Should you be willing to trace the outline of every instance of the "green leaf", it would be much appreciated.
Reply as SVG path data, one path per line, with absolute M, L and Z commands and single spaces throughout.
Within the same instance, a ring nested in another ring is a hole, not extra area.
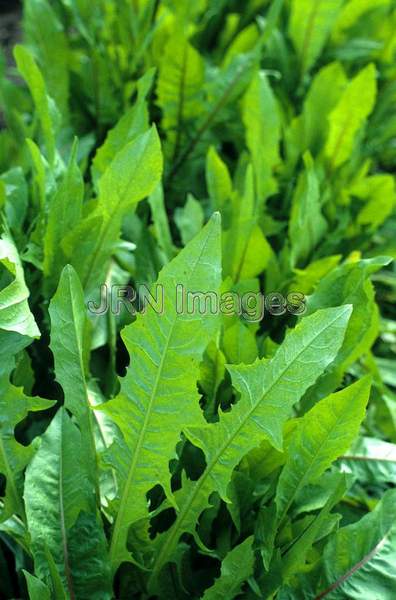
M 226 598 L 231 600 L 240 594 L 243 583 L 253 574 L 254 562 L 254 553 L 252 549 L 253 537 L 250 537 L 230 551 L 224 559 L 221 566 L 221 574 L 212 587 L 206 590 L 202 598 L 204 600 L 222 600 Z
M 277 488 L 275 500 L 279 519 L 281 522 L 301 489 L 308 484 L 315 482 L 336 459 L 348 450 L 358 433 L 360 425 L 364 417 L 370 390 L 370 380 L 366 378 L 322 400 L 306 413 L 294 433 L 287 450 L 287 461 L 281 472 Z
M 332 361 L 340 348 L 351 311 L 349 306 L 319 312 L 302 321 L 296 329 L 290 332 L 272 360 L 258 360 L 252 365 L 228 366 L 234 387 L 242 396 L 230 412 L 222 413 L 219 422 L 206 427 L 185 426 L 184 430 L 188 438 L 205 453 L 207 466 L 202 476 L 196 481 L 185 480 L 182 488 L 175 497 L 180 508 L 176 520 L 168 531 L 160 536 L 157 542 L 158 548 L 151 578 L 153 583 L 164 564 L 172 559 L 180 536 L 185 531 L 195 534 L 195 528 L 200 514 L 207 506 L 210 493 L 216 490 L 226 501 L 227 488 L 233 470 L 245 455 L 265 438 L 278 450 L 282 450 L 283 426 L 290 414 L 292 407 Z
M 51 600 L 51 596 L 50 589 L 39 579 L 35 577 L 26 571 L 23 572 L 25 576 L 28 589 L 29 597 L 30 600 Z
M 181 146 L 184 142 L 185 138 L 183 134 L 186 123 L 203 113 L 204 106 L 201 99 L 204 80 L 204 65 L 203 60 L 198 52 L 181 33 L 176 32 L 168 39 L 160 68 L 157 90 L 158 102 L 163 114 L 162 123 L 163 128 L 167 134 L 167 156 L 175 160 L 180 152 Z
M 358 225 L 368 226 L 372 230 L 377 229 L 389 216 L 392 212 L 396 202 L 395 182 L 393 176 L 384 174 L 378 174 L 363 179 L 351 188 L 351 193 L 365 202 L 358 214 L 357 221 Z
M 24 495 L 28 527 L 31 538 L 31 548 L 34 556 L 35 572 L 44 581 L 51 582 L 51 569 L 47 559 L 48 555 L 52 556 L 58 572 L 70 598 L 99 598 L 103 599 L 112 597 L 109 568 L 104 535 L 102 528 L 95 516 L 95 506 L 93 490 L 89 482 L 88 467 L 84 461 L 82 451 L 81 433 L 68 416 L 64 409 L 60 409 L 43 436 L 40 448 L 27 468 Z
M 13 232 L 16 236 L 20 235 L 22 226 L 25 218 L 28 206 L 28 189 L 23 171 L 20 167 L 15 167 L 4 173 L 0 177 L 0 181 L 4 184 L 5 198 L 5 213 L 7 222 Z
M 205 415 L 208 420 L 211 420 L 215 414 L 217 409 L 216 400 L 218 390 L 225 376 L 225 368 L 226 360 L 222 351 L 217 346 L 213 340 L 209 344 L 204 354 L 200 369 L 200 378 L 199 383 L 205 395 Z
M 354 474 L 359 482 L 365 485 L 377 485 L 381 483 L 393 483 L 396 477 L 396 444 L 371 437 L 362 437 L 357 440 L 346 454 L 340 458 L 339 464 L 343 471 L 349 472 Z
M 316 3 L 309 0 L 292 0 L 291 5 L 291 12 L 289 24 L 289 34 L 297 51 L 301 67 L 301 70 L 303 74 L 312 67 L 321 53 L 330 33 L 332 26 L 336 19 L 343 2 L 343 0 L 318 0 Z
M 42 131 L 47 152 L 47 158 L 52 165 L 55 160 L 56 144 L 55 137 L 59 122 L 59 114 L 54 102 L 47 92 L 46 85 L 42 74 L 33 58 L 26 48 L 18 44 L 14 49 L 14 55 L 18 69 L 28 85 L 34 101 L 36 111 L 40 120 Z
M 325 149 L 325 154 L 332 168 L 336 168 L 349 159 L 353 149 L 357 133 L 364 123 L 372 111 L 374 106 L 377 92 L 376 79 L 376 69 L 374 64 L 370 64 L 360 71 L 349 83 L 337 104 L 328 117 L 330 129 Z
M 55 287 L 58 281 L 60 273 L 66 261 L 61 245 L 62 241 L 66 236 L 79 222 L 82 216 L 82 205 L 84 194 L 84 183 L 82 174 L 76 162 L 77 144 L 75 144 L 71 154 L 70 161 L 68 166 L 56 191 L 53 195 L 49 202 L 47 223 L 44 238 L 44 254 L 43 269 L 46 280 L 47 293 L 51 293 Z
M 254 362 L 258 355 L 258 351 L 254 333 L 238 319 L 236 322 L 225 330 L 223 338 L 223 344 L 224 352 L 229 363 L 234 364 L 250 364 Z
M 176 252 L 172 239 L 168 218 L 165 208 L 163 190 L 161 185 L 158 185 L 156 189 L 151 194 L 148 199 L 152 213 L 153 221 L 154 222 L 153 226 L 159 246 L 163 251 L 167 260 L 168 261 L 172 259 Z
M 68 41 L 62 23 L 58 18 L 55 11 L 47 0 L 29 0 L 25 3 L 23 25 L 27 42 L 34 56 L 38 59 L 49 94 L 55 101 L 63 118 L 68 111 L 70 73 L 69 68 L 69 54 Z M 40 27 L 35 26 L 39 20 Z
M 330 511 L 334 505 L 338 503 L 344 495 L 348 486 L 346 475 L 340 474 L 338 478 L 338 483 L 330 495 L 324 506 L 297 540 L 291 547 L 285 555 L 282 566 L 282 577 L 286 580 L 303 566 L 306 558 L 307 553 L 320 535 L 330 516 Z
M 255 175 L 256 192 L 262 201 L 269 195 L 276 191 L 276 183 L 272 178 L 272 171 L 280 162 L 279 148 L 281 124 L 278 106 L 267 77 L 263 71 L 259 71 L 253 79 L 243 99 L 243 121 L 245 126 L 247 145 L 251 154 Z
M 105 283 L 108 264 L 120 232 L 122 220 L 126 213 L 134 210 L 138 202 L 152 193 L 161 178 L 162 168 L 162 158 L 159 137 L 154 127 L 147 132 L 137 137 L 118 152 L 98 182 L 99 196 L 94 213 L 82 221 L 65 241 L 64 249 L 70 252 L 70 262 L 79 274 L 86 296 L 94 294 L 101 284 Z M 81 240 L 85 238 L 85 244 L 81 246 Z
M 208 343 L 215 333 L 218 321 L 216 315 L 206 314 L 204 319 L 197 308 L 189 312 L 176 304 L 176 288 L 178 284 L 184 286 L 184 292 L 206 291 L 217 292 L 220 286 L 220 226 L 219 217 L 215 215 L 198 236 L 170 263 L 161 272 L 157 283 L 163 290 L 164 305 L 161 314 L 147 306 L 146 314 L 138 316 L 137 320 L 123 331 L 122 337 L 133 362 L 121 384 L 121 391 L 118 397 L 102 407 L 119 427 L 126 443 L 127 461 L 126 469 L 118 468 L 119 500 L 118 512 L 113 529 L 111 547 L 111 562 L 114 570 L 124 561 L 131 560 L 126 545 L 130 525 L 148 515 L 146 493 L 158 483 L 162 485 L 167 495 L 172 498 L 168 474 L 168 461 L 173 454 L 183 425 L 203 422 L 196 382 L 199 378 L 199 362 Z M 188 363 L 188 374 L 184 371 Z
M 343 597 L 347 597 L 353 600 L 363 597 L 372 600 L 379 598 L 386 600 L 392 600 L 396 582 L 394 566 L 396 557 L 395 553 L 396 531 L 396 490 L 389 490 L 373 511 L 365 516 L 357 522 L 340 529 L 329 542 L 324 549 L 321 564 L 321 574 L 316 594 L 317 599 L 325 598 L 333 600 Z
M 327 230 L 327 221 L 323 216 L 321 211 L 320 194 L 319 184 L 312 158 L 309 153 L 304 154 L 305 170 L 300 176 L 297 185 L 293 198 L 292 206 L 289 224 L 289 233 L 291 244 L 291 258 L 293 266 L 306 260 L 319 242 L 321 241 Z
M 2 289 L 0 289 L 0 332 L 16 332 L 22 343 L 22 347 L 29 342 L 23 342 L 23 338 L 36 338 L 40 337 L 40 332 L 28 305 L 29 292 L 24 279 L 24 272 L 17 249 L 9 232 L 5 231 L 0 239 L 0 268 Z M 6 340 L 8 336 L 3 336 Z
M 230 202 L 232 191 L 232 181 L 227 167 L 213 146 L 211 146 L 207 154 L 206 165 L 206 182 L 213 209 L 222 212 L 227 210 L 227 203 Z
M 14 359 L 10 355 L 2 357 L 0 368 L 0 472 L 5 478 L 5 488 L 4 505 L 0 513 L 0 520 L 3 521 L 15 514 L 24 519 L 24 509 L 22 501 L 23 481 L 23 471 L 35 453 L 35 444 L 23 445 L 15 439 L 15 427 L 26 418 L 29 412 L 40 411 L 52 406 L 52 401 L 34 397 L 29 397 L 24 394 L 22 388 L 14 387 L 10 382 L 10 375 L 14 366 Z
M 307 315 L 321 307 L 328 307 L 348 303 L 353 304 L 353 310 L 342 347 L 333 365 L 333 370 L 322 378 L 322 382 L 317 391 L 323 394 L 327 394 L 335 389 L 344 372 L 356 359 L 369 350 L 377 335 L 378 327 L 378 315 L 374 297 L 374 289 L 369 279 L 370 275 L 389 263 L 389 258 L 380 256 L 376 258 L 360 260 L 356 262 L 347 262 L 333 269 L 321 280 L 314 293 L 307 300 Z
M 180 207 L 175 210 L 174 220 L 180 232 L 183 244 L 185 245 L 196 236 L 204 224 L 204 214 L 201 203 L 190 194 L 189 194 L 185 205 L 181 209 Z
M 245 177 L 243 194 L 234 193 L 232 199 L 232 220 L 230 228 L 223 235 L 224 276 L 230 275 L 235 283 L 244 279 L 250 279 L 258 275 L 266 268 L 272 254 L 272 250 L 257 223 L 259 210 L 254 185 L 254 177 L 253 170 L 249 164 Z
M 94 430 L 94 419 L 90 403 L 88 383 L 89 337 L 89 326 L 82 287 L 77 274 L 71 266 L 67 265 L 62 272 L 56 293 L 52 299 L 49 308 L 51 323 L 51 340 L 50 347 L 54 356 L 56 378 L 63 390 L 65 407 L 75 416 L 80 429 L 84 434 L 82 441 L 82 446 L 89 469 L 89 476 L 95 487 L 96 483 L 96 452 Z
M 95 184 L 105 172 L 109 166 L 115 155 L 138 136 L 143 134 L 149 128 L 149 119 L 146 99 L 152 85 L 155 73 L 154 69 L 150 69 L 145 74 L 137 83 L 138 94 L 135 104 L 124 113 L 117 123 L 108 133 L 105 141 L 98 149 L 93 160 L 92 167 L 92 174 Z
M 338 61 L 324 66 L 315 76 L 308 90 L 304 100 L 303 110 L 301 114 L 291 122 L 288 134 L 294 146 L 293 152 L 298 151 L 298 154 L 302 154 L 308 149 L 314 157 L 318 154 L 327 138 L 328 125 L 327 120 L 328 115 L 337 103 L 348 82 L 343 66 Z

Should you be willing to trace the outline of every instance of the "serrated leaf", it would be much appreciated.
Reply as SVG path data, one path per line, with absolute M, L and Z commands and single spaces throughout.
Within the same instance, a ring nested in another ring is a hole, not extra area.
M 200 514 L 207 506 L 210 493 L 215 490 L 227 500 L 227 487 L 233 470 L 247 452 L 256 447 L 266 437 L 275 448 L 281 450 L 283 437 L 282 430 L 293 406 L 305 391 L 334 359 L 341 345 L 352 307 L 346 306 L 340 308 L 320 311 L 308 318 L 304 318 L 298 327 L 289 333 L 272 360 L 256 361 L 253 365 L 228 367 L 234 386 L 242 396 L 230 413 L 222 413 L 219 422 L 202 428 L 184 427 L 187 437 L 205 452 L 207 466 L 202 476 L 195 482 L 185 480 L 176 498 L 180 510 L 175 522 L 167 532 L 158 537 L 158 548 L 151 579 L 153 585 L 163 565 L 172 558 L 181 532 L 188 531 L 194 534 L 196 523 Z
M 357 434 L 364 416 L 370 390 L 370 380 L 366 378 L 322 400 L 306 413 L 295 431 L 288 447 L 286 463 L 282 470 L 278 483 L 275 500 L 277 507 L 278 519 L 282 521 L 298 493 L 304 486 L 317 480 L 333 461 L 348 450 Z
M 44 410 L 52 406 L 53 402 L 36 397 L 29 397 L 24 394 L 22 388 L 15 387 L 10 382 L 10 375 L 14 366 L 14 358 L 8 354 L 7 358 L 3 355 L 0 367 L 0 473 L 5 476 L 5 495 L 3 499 L 4 503 L 0 515 L 0 520 L 3 521 L 14 514 L 24 517 L 24 509 L 22 500 L 23 482 L 23 471 L 33 456 L 35 451 L 34 444 L 26 446 L 18 442 L 15 438 L 15 427 L 26 418 L 29 412 Z
M 153 127 L 147 132 L 137 137 L 118 152 L 98 182 L 99 195 L 96 210 L 77 226 L 65 242 L 66 246 L 70 253 L 70 262 L 79 274 L 86 296 L 91 296 L 95 294 L 101 284 L 105 283 L 109 260 L 114 250 L 120 232 L 122 220 L 127 211 L 133 211 L 139 201 L 152 193 L 161 178 L 162 170 L 162 157 L 159 136 Z M 81 251 L 81 238 L 88 234 L 87 247 Z
M 121 393 L 102 407 L 119 427 L 123 435 L 129 464 L 119 472 L 119 509 L 113 528 L 111 548 L 111 561 L 114 571 L 122 561 L 131 560 L 126 545 L 130 525 L 148 515 L 146 493 L 158 483 L 163 486 L 168 496 L 172 496 L 168 479 L 168 462 L 174 453 L 180 432 L 186 423 L 195 424 L 203 421 L 196 384 L 199 377 L 199 361 L 209 341 L 215 333 L 218 321 L 216 315 L 206 314 L 204 319 L 197 309 L 189 313 L 176 305 L 176 288 L 178 284 L 184 286 L 184 291 L 218 291 L 220 284 L 220 224 L 218 216 L 214 216 L 198 236 L 172 261 L 161 272 L 156 286 L 162 286 L 164 301 L 162 315 L 149 308 L 147 314 L 138 316 L 137 321 L 124 330 L 123 339 L 131 358 L 132 364 L 121 384 Z M 188 363 L 188 374 L 184 371 Z
M 115 156 L 125 146 L 139 135 L 143 134 L 149 128 L 149 119 L 146 98 L 152 85 L 155 71 L 151 68 L 137 83 L 138 94 L 135 104 L 127 111 L 122 116 L 117 123 L 108 133 L 105 141 L 96 152 L 92 165 L 92 174 L 95 184 L 105 172 L 108 167 Z

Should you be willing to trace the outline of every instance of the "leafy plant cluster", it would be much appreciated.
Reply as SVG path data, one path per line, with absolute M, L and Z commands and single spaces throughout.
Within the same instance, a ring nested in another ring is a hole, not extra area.
M 394 599 L 396 592 L 396 356 L 395 186 L 396 148 L 396 7 L 393 0 L 111 0 L 24 0 L 23 43 L 14 48 L 15 67 L 1 63 L 0 100 L 5 125 L 0 134 L 0 202 L 2 214 L 0 258 L 0 596 L 36 600 L 176 599 Z M 174 292 L 177 283 L 192 291 L 301 293 L 306 297 L 306 313 L 299 317 L 287 312 L 252 323 L 245 315 L 178 314 Z M 85 306 L 89 300 L 99 301 L 100 284 L 157 284 L 164 286 L 165 313 L 148 310 L 134 318 L 128 311 L 92 316 Z

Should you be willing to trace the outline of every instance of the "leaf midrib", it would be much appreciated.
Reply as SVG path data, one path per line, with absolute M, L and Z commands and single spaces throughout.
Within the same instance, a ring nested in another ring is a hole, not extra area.
M 115 222 L 115 218 L 119 216 L 120 208 L 128 194 L 128 191 L 132 180 L 136 173 L 136 168 L 135 168 L 129 180 L 125 190 L 121 196 L 117 192 L 118 202 L 116 202 L 115 206 L 110 213 L 108 211 L 104 212 L 102 207 L 100 216 L 104 217 L 106 214 L 108 218 L 104 222 L 101 228 L 101 232 L 90 262 L 87 270 L 87 274 L 84 278 L 83 288 L 86 288 L 91 277 L 91 274 L 94 273 L 94 266 L 97 261 L 98 255 L 102 247 L 103 242 L 112 223 Z M 142 155 L 145 155 L 151 136 L 152 129 L 142 151 Z M 98 209 L 99 207 L 99 198 L 98 200 Z M 137 204 L 138 201 L 133 204 Z
M 303 474 L 299 479 L 298 483 L 282 512 L 279 518 L 279 523 L 281 523 L 285 517 L 289 509 L 300 489 L 309 482 L 309 475 L 319 456 L 323 448 L 328 442 L 334 431 L 343 420 L 345 413 L 348 414 L 348 409 L 344 405 L 342 412 L 337 417 L 333 423 L 331 428 L 327 430 L 325 437 L 321 441 L 312 455 L 308 465 Z
M 233 434 L 214 457 L 201 477 L 193 488 L 188 500 L 179 514 L 179 516 L 175 522 L 183 523 L 185 517 L 199 492 L 224 451 L 225 451 L 248 421 L 266 395 L 268 395 L 284 374 L 290 367 L 324 331 L 333 325 L 340 317 L 344 315 L 346 311 L 339 313 L 334 320 L 327 324 L 326 327 L 316 334 L 309 344 L 302 349 L 295 357 L 292 363 L 290 363 L 282 371 L 253 407 L 246 415 L 245 419 L 241 422 Z M 179 537 L 180 526 L 179 525 L 173 529 L 167 544 L 163 545 L 164 550 L 161 550 L 155 563 L 150 578 L 151 582 L 157 571 L 157 563 L 161 566 L 166 563 L 162 559 L 165 554 L 166 557 L 166 550 L 170 547 L 172 548 L 176 536 Z
M 173 320 L 166 341 L 157 372 L 145 417 L 135 448 L 135 450 L 122 496 L 118 513 L 116 519 L 110 546 L 110 564 L 117 563 L 117 556 L 116 551 L 118 550 L 120 534 L 125 525 L 123 525 L 125 521 L 124 517 L 127 506 L 126 502 L 134 475 L 141 448 L 145 437 L 148 424 L 151 417 L 153 404 L 156 398 L 157 391 L 170 342 L 172 338 L 175 326 L 178 322 L 180 315 L 175 311 Z M 189 282 L 199 262 L 212 234 L 209 232 L 199 254 L 190 271 L 187 282 Z
M 377 543 L 371 551 L 364 556 L 361 560 L 356 563 L 345 573 L 341 576 L 333 583 L 327 588 L 316 596 L 313 600 L 321 600 L 327 596 L 330 593 L 337 589 L 360 569 L 373 559 L 377 552 L 381 550 L 386 543 L 392 529 L 393 524 L 388 530 L 381 540 Z

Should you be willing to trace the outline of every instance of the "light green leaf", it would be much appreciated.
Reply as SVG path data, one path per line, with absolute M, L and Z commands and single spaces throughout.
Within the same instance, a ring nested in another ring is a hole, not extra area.
M 165 207 L 163 190 L 161 185 L 158 185 L 156 189 L 151 194 L 148 199 L 150 206 L 154 223 L 153 226 L 158 243 L 165 254 L 167 261 L 171 260 L 175 254 L 176 250 L 173 244 L 168 218 Z
M 75 144 L 72 151 L 69 164 L 58 187 L 49 202 L 47 222 L 44 238 L 44 254 L 43 269 L 46 279 L 45 283 L 47 291 L 50 294 L 54 289 L 58 281 L 60 273 L 66 261 L 61 245 L 62 241 L 71 230 L 79 223 L 82 216 L 82 205 L 84 194 L 84 183 L 82 174 L 76 162 L 77 144 Z
M 288 447 L 286 463 L 281 473 L 277 488 L 275 501 L 279 520 L 282 521 L 299 492 L 304 486 L 317 480 L 331 464 L 338 457 L 347 451 L 358 433 L 360 425 L 364 417 L 370 390 L 370 380 L 366 378 L 322 400 L 306 413 L 295 431 Z
M 181 284 L 186 292 L 205 291 L 218 292 L 220 285 L 220 217 L 215 215 L 198 236 L 170 263 L 161 272 L 156 286 L 162 286 L 164 303 L 161 314 L 147 306 L 147 314 L 138 316 L 137 320 L 123 331 L 123 339 L 133 362 L 122 382 L 119 397 L 105 404 L 103 408 L 119 427 L 126 444 L 127 469 L 118 469 L 119 487 L 119 508 L 113 529 L 111 547 L 111 561 L 114 571 L 122 561 L 131 560 L 126 545 L 130 525 L 148 515 L 146 493 L 158 483 L 162 485 L 168 496 L 172 497 L 168 474 L 168 463 L 174 452 L 181 430 L 187 423 L 192 425 L 203 422 L 196 385 L 199 375 L 199 362 L 208 343 L 216 332 L 218 320 L 216 315 L 206 314 L 204 319 L 198 309 L 189 312 L 176 304 L 176 285 Z
M 55 137 L 59 122 L 59 114 L 54 102 L 47 92 L 46 85 L 42 74 L 31 55 L 25 47 L 18 45 L 14 47 L 14 55 L 18 69 L 28 85 L 33 98 L 36 110 L 40 121 L 47 152 L 47 158 L 52 165 L 55 160 L 56 145 L 55 144 Z
M 324 598 L 334 600 L 344 597 L 353 600 L 364 598 L 368 600 L 393 600 L 396 581 L 394 565 L 396 558 L 395 546 L 396 542 L 396 490 L 389 490 L 373 511 L 355 523 L 342 528 L 338 531 L 325 547 L 323 554 L 321 574 L 317 590 L 317 598 Z
M 13 332 L 28 338 L 36 338 L 40 337 L 40 332 L 28 305 L 29 291 L 25 283 L 23 269 L 17 249 L 9 232 L 5 231 L 0 239 L 0 271 L 4 287 L 0 290 L 0 331 Z
M 89 326 L 82 287 L 77 274 L 71 266 L 67 265 L 63 270 L 56 293 L 52 299 L 49 308 L 51 323 L 51 340 L 50 347 L 54 355 L 56 379 L 63 388 L 65 407 L 76 417 L 80 430 L 84 432 L 82 446 L 89 469 L 89 476 L 95 487 L 97 474 L 96 467 L 96 454 L 94 430 L 94 419 L 90 404 L 88 384 L 89 336 Z
M 281 124 L 278 105 L 266 75 L 263 71 L 259 71 L 253 79 L 243 99 L 243 121 L 245 126 L 247 145 L 251 154 L 255 177 L 256 193 L 262 201 L 277 190 L 276 183 L 272 177 L 272 171 L 280 162 L 279 148 Z
M 221 567 L 221 573 L 219 577 L 211 588 L 207 589 L 202 597 L 203 600 L 232 600 L 241 593 L 241 589 L 244 582 L 253 574 L 254 562 L 254 554 L 252 549 L 253 537 L 250 537 L 240 544 L 231 550 L 223 560 Z
M 167 134 L 167 156 L 175 160 L 180 152 L 181 146 L 185 141 L 184 130 L 188 121 L 199 116 L 204 108 L 201 98 L 204 79 L 204 62 L 197 50 L 192 46 L 184 36 L 176 31 L 168 40 L 160 67 L 157 90 L 158 102 L 163 114 L 162 125 Z
M 82 458 L 81 433 L 68 416 L 64 409 L 60 409 L 43 436 L 41 446 L 26 470 L 24 498 L 36 574 L 45 581 L 51 581 L 51 569 L 47 559 L 48 555 L 52 557 L 69 597 L 104 599 L 111 599 L 112 594 L 108 561 L 103 530 L 96 520 L 94 494 L 88 478 L 88 467 Z
M 272 360 L 258 360 L 252 365 L 228 366 L 234 387 L 242 396 L 229 412 L 222 413 L 219 422 L 206 427 L 184 427 L 187 437 L 205 453 L 207 467 L 198 481 L 185 480 L 176 498 L 180 510 L 176 520 L 168 531 L 157 538 L 158 549 L 151 578 L 152 586 L 164 564 L 173 559 L 180 535 L 185 531 L 194 534 L 199 515 L 207 506 L 210 493 L 216 490 L 223 499 L 227 499 L 227 487 L 234 468 L 249 451 L 258 446 L 265 437 L 277 450 L 282 450 L 283 434 L 282 430 L 294 404 L 334 359 L 341 345 L 352 307 L 346 306 L 335 309 L 320 311 L 308 318 L 304 318 L 297 328 L 289 333 Z
M 396 202 L 395 184 L 394 177 L 389 174 L 379 174 L 364 178 L 351 188 L 352 195 L 357 197 L 365 202 L 357 217 L 357 224 L 367 226 L 373 231 L 386 221 L 394 209 Z
M 230 228 L 223 233 L 223 260 L 224 276 L 230 275 L 235 283 L 244 279 L 250 279 L 260 274 L 266 267 L 272 254 L 272 250 L 257 224 L 259 210 L 254 185 L 254 176 L 252 167 L 249 165 L 246 172 L 243 195 L 236 191 L 232 197 L 232 219 Z
M 23 570 L 25 576 L 30 600 L 51 600 L 51 596 L 50 589 L 39 579 L 35 577 L 28 572 Z
M 100 285 L 106 282 L 106 274 L 109 260 L 112 254 L 120 232 L 122 220 L 127 211 L 133 211 L 140 200 L 150 195 L 157 185 L 161 177 L 162 171 L 162 157 L 159 137 L 157 131 L 153 128 L 147 132 L 137 137 L 118 152 L 98 182 L 99 196 L 95 211 L 78 225 L 68 238 L 64 242 L 64 249 L 71 253 L 69 261 L 79 274 L 86 296 L 94 294 Z M 81 247 L 81 241 L 85 237 L 85 244 Z
M 204 221 L 204 212 L 201 203 L 190 194 L 189 193 L 186 203 L 182 208 L 178 207 L 175 211 L 174 219 L 180 232 L 183 244 L 185 245 L 199 232 L 203 225 Z
M 5 214 L 8 223 L 15 236 L 16 235 L 20 234 L 28 206 L 28 189 L 22 168 L 20 167 L 14 167 L 0 176 L 0 180 L 4 185 L 5 199 Z
M 373 287 L 369 279 L 370 275 L 389 263 L 389 258 L 380 256 L 372 259 L 366 259 L 355 262 L 347 262 L 333 269 L 320 281 L 314 293 L 307 300 L 307 315 L 316 309 L 348 303 L 353 305 L 353 310 L 345 336 L 344 342 L 330 372 L 322 378 L 318 390 L 325 395 L 333 391 L 342 377 L 343 372 L 358 358 L 364 353 L 368 351 L 375 340 L 378 330 L 378 309 L 375 303 Z
M 357 478 L 359 482 L 365 485 L 377 485 L 381 483 L 393 483 L 396 479 L 396 444 L 391 443 L 378 439 L 370 437 L 362 437 L 357 440 L 346 454 L 340 458 L 339 463 L 343 471 L 353 473 Z
M 332 32 L 332 38 L 340 44 L 349 28 L 353 27 L 364 14 L 377 8 L 387 6 L 390 4 L 390 0 L 351 0 L 345 4 L 339 14 Z M 369 19 L 371 17 L 367 15 Z
M 319 153 L 327 137 L 328 126 L 327 119 L 328 115 L 337 103 L 348 82 L 343 66 L 338 62 L 333 62 L 320 69 L 316 75 L 307 91 L 304 101 L 303 110 L 301 114 L 291 122 L 290 128 L 287 134 L 293 145 L 293 151 L 298 156 L 309 150 L 314 157 Z
M 227 209 L 227 203 L 230 202 L 232 191 L 232 181 L 227 167 L 213 146 L 211 146 L 207 154 L 206 163 L 206 182 L 213 209 L 222 212 Z
M 349 83 L 337 104 L 328 117 L 330 129 L 325 149 L 325 154 L 328 159 L 331 166 L 335 168 L 344 163 L 350 157 L 355 143 L 356 135 L 372 111 L 374 106 L 377 91 L 376 80 L 376 67 L 371 63 L 357 74 Z
M 27 43 L 38 61 L 50 96 L 54 99 L 63 117 L 68 113 L 69 89 L 69 54 L 68 41 L 62 23 L 58 18 L 55 11 L 48 0 L 27 0 L 24 6 L 23 25 Z M 41 24 L 37 28 L 37 22 Z
M 327 220 L 322 216 L 321 208 L 319 184 L 311 154 L 307 153 L 304 156 L 305 170 L 300 176 L 297 185 L 295 193 L 293 197 L 291 213 L 289 224 L 289 233 L 291 244 L 291 258 L 293 266 L 306 260 L 319 242 L 321 241 L 327 230 Z
M 137 83 L 137 88 L 138 92 L 135 104 L 125 112 L 114 127 L 108 132 L 105 142 L 98 149 L 93 160 L 92 169 L 92 174 L 95 184 L 105 172 L 116 154 L 139 135 L 143 134 L 149 128 L 149 118 L 146 99 L 152 85 L 155 73 L 155 69 L 149 69 Z
M 0 520 L 3 521 L 15 513 L 20 517 L 24 518 L 24 509 L 22 501 L 23 479 L 23 471 L 35 452 L 34 444 L 26 446 L 18 442 L 15 438 L 15 427 L 31 412 L 43 410 L 53 405 L 52 401 L 42 399 L 38 397 L 27 397 L 23 392 L 22 388 L 14 387 L 10 382 L 10 375 L 14 366 L 14 357 L 4 355 L 1 360 L 0 367 L 0 472 L 5 478 L 5 492 L 4 503 L 0 515 Z
M 321 53 L 331 31 L 332 26 L 336 19 L 343 2 L 343 0 L 318 0 L 314 2 L 310 0 L 292 0 L 291 5 L 291 12 L 289 24 L 289 33 L 298 54 L 302 72 L 303 74 L 312 67 Z
M 223 336 L 223 349 L 229 363 L 234 364 L 250 364 L 254 362 L 258 355 L 258 351 L 254 333 L 238 318 L 235 323 L 226 329 Z

